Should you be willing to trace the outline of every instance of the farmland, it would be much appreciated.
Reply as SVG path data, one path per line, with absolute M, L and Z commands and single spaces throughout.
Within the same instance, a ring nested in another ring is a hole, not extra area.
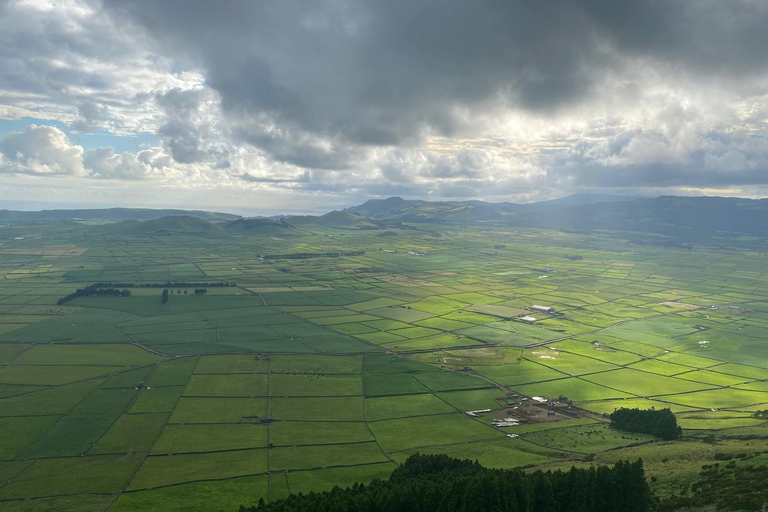
M 691 250 L 632 244 L 608 231 L 585 235 L 542 230 L 419 224 L 411 229 L 345 230 L 311 223 L 279 234 L 145 233 L 116 224 L 62 223 L 0 227 L 0 488 L 2 510 L 184 510 L 190 506 L 231 510 L 291 495 L 385 477 L 412 453 L 439 453 L 478 460 L 488 467 L 570 467 L 642 456 L 659 495 L 681 493 L 693 483 L 701 465 L 714 463 L 716 453 L 755 453 L 768 451 L 768 421 L 752 415 L 768 407 L 768 268 L 765 251 L 696 246 Z M 685 432 L 668 446 L 649 436 L 611 431 L 604 415 L 619 407 L 672 408 Z M 82 296 L 57 306 L 58 299 L 92 283 L 167 283 L 170 298 L 163 304 L 161 287 L 132 288 L 127 297 Z M 206 281 L 231 283 L 196 296 L 192 291 Z M 492 420 L 513 416 L 520 425 L 499 427 Z M 267 258 L 263 255 L 321 254 L 312 258 Z M 530 310 L 536 304 L 554 307 L 552 314 Z M 537 318 L 532 325 L 519 321 L 521 314 Z M 543 397 L 555 405 L 541 405 L 532 397 Z M 42 235 L 17 239 L 31 230 Z

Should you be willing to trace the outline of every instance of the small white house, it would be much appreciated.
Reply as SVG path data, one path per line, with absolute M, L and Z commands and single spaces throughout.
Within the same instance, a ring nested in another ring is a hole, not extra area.
M 523 316 L 519 318 L 520 321 L 531 324 L 535 322 L 536 320 L 536 318 L 529 316 Z

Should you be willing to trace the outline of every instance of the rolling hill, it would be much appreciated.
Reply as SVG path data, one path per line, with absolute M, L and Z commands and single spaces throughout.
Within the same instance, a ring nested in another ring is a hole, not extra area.
M 132 222 L 124 230 L 125 234 L 164 235 L 185 235 L 214 236 L 228 236 L 227 230 L 219 224 L 215 224 L 199 218 L 188 216 L 169 216 L 161 218 L 149 220 L 141 222 Z
M 35 211 L 0 210 L 0 224 L 12 224 L 48 222 L 95 221 L 110 221 L 117 222 L 131 220 L 149 220 L 172 216 L 187 216 L 211 221 L 234 220 L 241 216 L 226 213 L 202 211 L 196 210 L 158 209 L 121 208 L 110 208 L 108 209 L 79 209 L 67 210 L 59 209 Z
M 505 226 L 518 226 L 578 230 L 605 229 L 654 233 L 694 239 L 710 237 L 714 234 L 726 235 L 745 234 L 755 236 L 768 236 L 768 199 L 755 200 L 739 198 L 666 196 L 655 198 L 606 201 L 596 195 L 597 202 L 591 202 L 585 198 L 551 202 L 524 204 L 504 203 L 488 203 L 480 201 L 455 202 L 451 201 L 437 202 L 413 201 L 396 198 L 370 201 L 343 211 L 376 219 L 416 223 L 425 222 L 453 224 L 482 223 Z

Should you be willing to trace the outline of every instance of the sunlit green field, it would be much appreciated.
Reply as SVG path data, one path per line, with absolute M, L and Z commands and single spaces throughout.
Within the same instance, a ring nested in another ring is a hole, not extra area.
M 411 453 L 445 453 L 497 467 L 552 467 L 598 463 L 642 456 L 659 494 L 681 492 L 719 452 L 754 454 L 768 450 L 768 422 L 752 414 L 768 407 L 768 268 L 764 252 L 701 248 L 686 250 L 636 246 L 602 232 L 584 235 L 537 230 L 504 231 L 473 227 L 417 225 L 417 229 L 357 231 L 314 227 L 297 229 L 286 235 L 209 238 L 190 235 L 127 235 L 109 226 L 59 225 L 0 227 L 0 510 L 232 510 L 266 500 L 384 477 Z M 610 430 L 604 415 L 621 406 L 672 408 L 684 430 L 684 438 L 669 445 L 649 437 Z M 94 282 L 161 283 L 174 282 L 167 304 L 161 303 L 162 288 L 133 288 L 131 297 L 81 297 L 57 306 L 59 298 Z M 260 259 L 265 255 L 365 250 L 362 256 L 300 259 Z M 530 397 L 558 398 L 563 394 L 573 405 L 551 418 Z M 235 282 L 197 297 L 183 283 Z M 68 245 L 81 249 L 70 256 L 41 256 L 43 247 Z M 495 427 L 491 419 L 521 414 L 521 426 Z M 530 310 L 531 305 L 553 306 L 555 315 Z M 517 320 L 522 314 L 537 318 L 532 325 Z M 472 418 L 465 411 L 493 409 Z M 14 239 L 31 231 L 42 236 Z

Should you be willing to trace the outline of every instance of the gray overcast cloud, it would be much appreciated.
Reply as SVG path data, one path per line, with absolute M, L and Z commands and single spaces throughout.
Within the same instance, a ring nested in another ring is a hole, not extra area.
M 623 193 L 766 196 L 768 177 L 768 2 L 757 0 L 561 1 L 347 0 L 281 1 L 133 0 L 0 0 L 0 190 L 0 200 L 28 198 L 83 202 L 82 190 L 98 192 L 100 201 L 151 206 L 201 206 L 242 211 L 306 211 L 353 204 L 372 196 L 529 201 L 589 190 Z

